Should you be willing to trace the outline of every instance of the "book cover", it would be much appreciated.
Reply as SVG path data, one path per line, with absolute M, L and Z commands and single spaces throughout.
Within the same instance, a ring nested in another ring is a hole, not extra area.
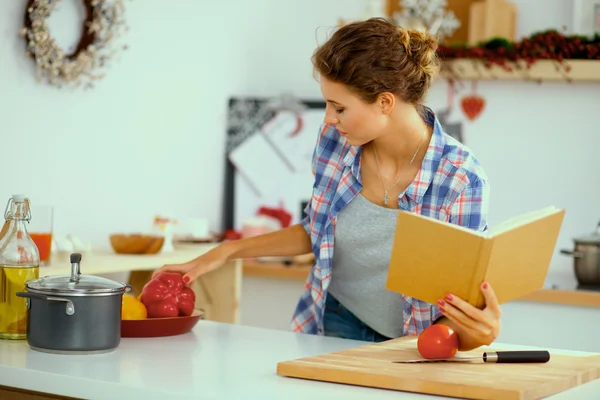
M 501 304 L 522 297 L 543 287 L 565 214 L 564 210 L 549 207 L 513 218 L 485 232 L 479 232 L 409 212 L 399 211 L 398 218 L 388 273 L 386 289 L 434 304 L 447 293 L 451 293 L 482 309 L 485 304 L 479 285 L 484 281 L 490 282 Z

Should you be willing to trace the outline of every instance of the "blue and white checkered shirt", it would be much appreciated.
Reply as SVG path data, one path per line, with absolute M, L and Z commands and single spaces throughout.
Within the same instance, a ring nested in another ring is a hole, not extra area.
M 308 276 L 291 324 L 292 331 L 313 334 L 323 334 L 323 319 L 327 290 L 331 281 L 336 220 L 337 215 L 362 189 L 360 165 L 361 147 L 349 145 L 334 126 L 323 124 L 313 153 L 312 168 L 315 179 L 311 198 L 305 210 L 306 216 L 301 222 L 310 237 L 316 260 Z M 415 179 L 398 198 L 399 209 L 417 213 L 483 232 L 487 228 L 489 186 L 488 179 L 481 166 L 470 150 L 446 134 L 432 111 L 428 108 L 426 122 L 433 127 L 433 134 L 420 169 Z M 442 316 L 437 306 L 403 295 L 403 311 L 404 324 L 403 335 L 417 335 Z

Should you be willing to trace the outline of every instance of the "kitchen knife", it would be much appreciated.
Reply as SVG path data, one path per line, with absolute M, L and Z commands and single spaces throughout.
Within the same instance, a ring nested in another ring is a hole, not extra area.
M 455 358 L 437 359 L 426 359 L 404 360 L 391 361 L 394 363 L 416 363 L 439 362 L 467 362 L 482 361 L 485 363 L 547 363 L 550 359 L 550 353 L 547 351 L 535 351 L 507 351 L 485 352 L 480 356 L 460 356 Z

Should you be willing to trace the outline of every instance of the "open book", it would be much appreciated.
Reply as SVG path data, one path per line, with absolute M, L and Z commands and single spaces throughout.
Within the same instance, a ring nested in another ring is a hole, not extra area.
M 484 308 L 485 302 L 480 286 L 483 281 L 489 282 L 494 290 L 500 304 L 522 297 L 543 287 L 566 211 L 550 206 L 542 209 L 512 218 L 484 232 L 479 232 L 463 227 L 413 213 L 403 211 L 399 212 L 386 285 L 386 289 L 434 304 L 447 293 L 451 293 L 479 308 Z

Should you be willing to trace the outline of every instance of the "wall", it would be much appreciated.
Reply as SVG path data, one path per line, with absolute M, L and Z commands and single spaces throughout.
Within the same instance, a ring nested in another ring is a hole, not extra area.
M 58 234 L 74 233 L 92 241 L 96 247 L 106 247 L 109 232 L 147 229 L 155 212 L 171 212 L 181 217 L 208 216 L 214 229 L 219 229 L 226 106 L 228 96 L 245 94 L 272 96 L 286 90 L 307 98 L 320 98 L 318 86 L 312 77 L 309 58 L 318 37 L 339 18 L 353 18 L 362 12 L 361 0 L 326 0 L 280 1 L 270 0 L 214 2 L 181 1 L 167 7 L 163 1 L 126 2 L 130 31 L 126 39 L 129 48 L 111 68 L 105 80 L 89 91 L 60 90 L 34 82 L 32 63 L 24 57 L 23 42 L 18 36 L 24 6 L 16 1 L 0 5 L 0 136 L 3 146 L 4 171 L 0 201 L 17 192 L 24 192 L 37 204 L 44 203 L 56 206 L 55 228 Z M 595 118 L 600 105 L 599 85 L 557 83 L 481 82 L 477 89 L 488 101 L 481 118 L 465 125 L 466 143 L 473 148 L 489 174 L 493 186 L 490 219 L 492 225 L 515 214 L 551 204 L 567 208 L 567 214 L 550 272 L 561 283 L 572 284 L 571 260 L 558 254 L 558 249 L 571 246 L 571 237 L 592 231 L 599 220 L 600 189 L 596 154 L 600 139 Z M 285 327 L 296 301 L 299 289 L 281 287 L 277 293 L 257 294 L 263 283 L 245 280 L 244 307 L 248 323 L 267 317 L 276 325 Z M 571 0 L 546 0 L 542 12 L 536 2 L 519 0 L 518 35 L 571 23 Z M 51 19 L 52 32 L 65 44 L 71 44 L 76 36 L 74 20 L 78 15 L 66 0 Z M 441 81 L 434 86 L 428 99 L 434 111 L 446 106 L 446 85 Z M 276 311 L 264 307 L 275 298 L 280 308 Z M 453 117 L 464 121 L 459 111 Z
M 0 6 L 0 131 L 5 169 L 0 190 L 0 203 L 4 203 L 12 193 L 24 192 L 36 204 L 53 204 L 56 208 L 55 230 L 59 234 L 73 233 L 88 239 L 97 247 L 108 247 L 107 234 L 116 231 L 142 230 L 149 227 L 155 213 L 172 213 L 180 217 L 208 217 L 214 230 L 220 228 L 225 131 L 227 99 L 233 95 L 277 95 L 282 91 L 291 90 L 302 96 L 319 96 L 319 89 L 311 73 L 309 59 L 318 38 L 341 17 L 348 18 L 362 11 L 361 0 L 345 0 L 342 8 L 336 0 L 316 0 L 285 2 L 271 0 L 211 2 L 180 1 L 168 6 L 164 1 L 125 1 L 130 31 L 123 41 L 130 47 L 111 66 L 105 79 L 92 90 L 70 91 L 36 83 L 31 60 L 25 58 L 23 40 L 18 35 L 24 15 L 24 2 L 3 2 Z M 81 16 L 78 1 L 62 1 L 49 22 L 53 34 L 65 49 L 77 40 Z
M 354 18 L 362 12 L 362 0 L 345 1 L 342 8 L 336 0 L 291 2 L 238 0 L 231 2 L 181 2 L 168 8 L 158 1 L 126 2 L 130 31 L 124 39 L 129 47 L 112 65 L 106 78 L 90 91 L 58 89 L 34 82 L 32 62 L 24 57 L 23 41 L 18 35 L 24 7 L 16 2 L 5 3 L 0 14 L 0 54 L 3 60 L 0 76 L 0 139 L 15 150 L 2 152 L 5 165 L 22 165 L 3 176 L 0 199 L 6 199 L 13 192 L 24 192 L 37 204 L 53 204 L 56 208 L 55 228 L 58 234 L 74 233 L 92 241 L 96 247 L 106 247 L 109 232 L 147 229 L 155 213 L 173 213 L 179 217 L 206 216 L 215 230 L 220 229 L 225 118 L 227 97 L 242 94 L 271 96 L 289 90 L 303 97 L 320 99 L 319 89 L 311 74 L 309 58 L 315 44 L 339 18 Z M 573 236 L 591 231 L 600 218 L 597 207 L 600 192 L 594 158 L 600 139 L 597 128 L 590 118 L 599 107 L 598 85 L 556 83 L 482 82 L 477 89 L 488 101 L 481 119 L 465 125 L 466 143 L 473 148 L 488 171 L 493 186 L 490 222 L 495 223 L 513 215 L 551 203 L 568 209 L 558 247 L 569 247 Z M 542 14 L 533 3 L 522 0 L 515 2 L 519 8 L 518 35 L 570 23 L 570 0 L 549 0 Z M 63 2 L 53 14 L 49 24 L 58 42 L 68 47 L 77 37 L 78 2 Z M 442 81 L 433 87 L 429 101 L 435 111 L 446 106 L 446 86 Z M 569 273 L 571 259 L 557 254 L 552 265 L 554 271 Z M 458 109 L 455 118 L 464 119 Z

